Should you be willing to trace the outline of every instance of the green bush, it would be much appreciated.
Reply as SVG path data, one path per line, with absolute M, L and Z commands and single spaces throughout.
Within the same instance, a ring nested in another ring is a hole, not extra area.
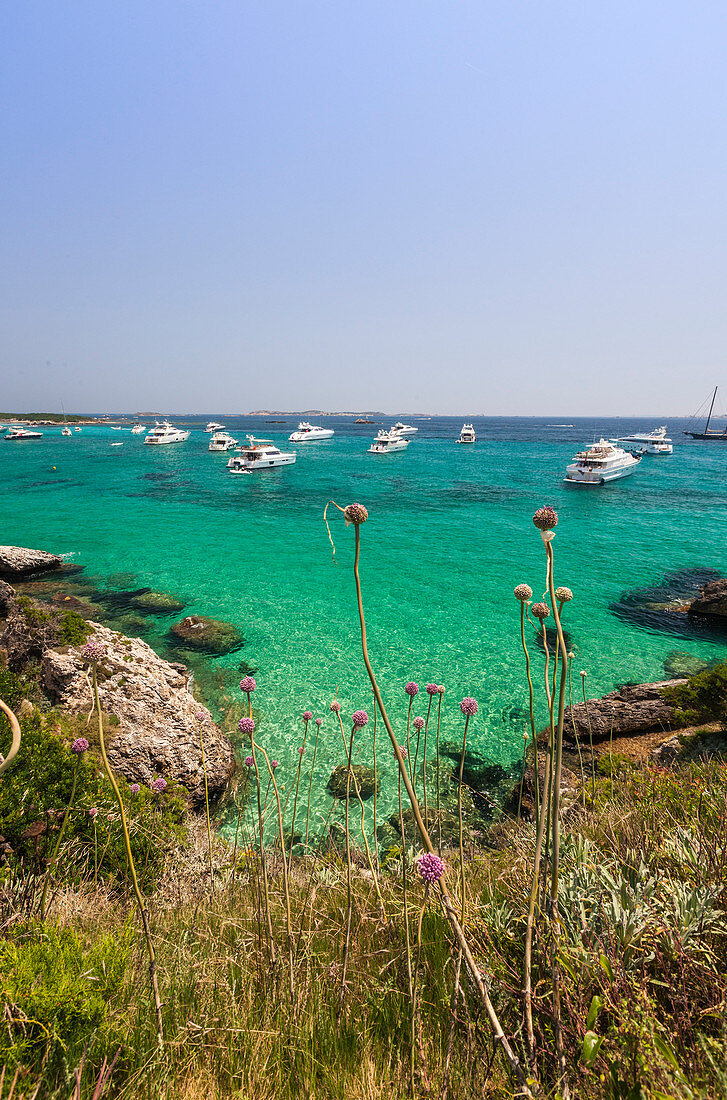
M 88 1043 L 87 1060 L 93 1065 L 99 1064 L 105 1054 L 113 1054 L 124 1041 L 118 1025 L 110 1018 L 109 1007 L 121 992 L 132 941 L 131 928 L 127 926 L 99 936 L 87 943 L 77 931 L 50 927 L 21 933 L 0 942 L 0 998 L 4 1005 L 3 1026 L 0 1030 L 0 1062 L 12 1076 L 17 1066 L 37 1073 L 44 1063 L 44 1081 L 52 1087 L 69 1086 L 71 1072 L 79 1063 Z
M 676 720 L 684 725 L 692 725 L 711 720 L 723 720 L 727 718 L 727 662 L 722 662 L 712 669 L 701 672 L 689 678 L 686 684 L 664 690 L 665 699 L 674 707 Z

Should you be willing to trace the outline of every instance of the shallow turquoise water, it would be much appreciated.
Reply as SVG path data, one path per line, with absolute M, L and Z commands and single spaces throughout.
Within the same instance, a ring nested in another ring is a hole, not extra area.
M 346 713 L 371 701 L 362 663 L 351 567 L 354 534 L 334 509 L 328 510 L 338 555 L 334 564 L 322 514 L 327 499 L 365 502 L 371 519 L 362 529 L 362 573 L 371 655 L 391 711 L 405 724 L 404 682 L 414 678 L 423 688 L 412 713 L 423 711 L 427 680 L 446 684 L 443 737 L 456 737 L 461 724 L 457 703 L 464 694 L 477 697 L 481 709 L 471 729 L 472 744 L 496 761 L 509 762 L 521 753 L 525 692 L 515 584 L 525 581 L 540 595 L 544 584 L 544 552 L 530 515 L 544 502 L 557 507 L 556 582 L 569 585 L 576 595 L 565 614 L 579 668 L 587 669 L 589 694 L 598 696 L 621 682 L 661 678 L 666 655 L 677 649 L 709 658 L 727 656 L 727 638 L 689 629 L 683 616 L 657 610 L 646 623 L 626 620 L 611 609 L 625 593 L 659 583 L 665 574 L 699 567 L 724 572 L 727 445 L 683 441 L 678 422 L 669 425 L 678 447 L 671 458 L 646 457 L 632 477 L 600 489 L 572 489 L 560 479 L 577 446 L 593 437 L 652 427 L 659 421 L 576 421 L 573 429 L 550 429 L 540 420 L 474 420 L 479 442 L 472 448 L 454 446 L 461 420 L 415 421 L 421 430 L 406 452 L 380 457 L 365 452 L 374 429 L 331 417 L 337 435 L 331 441 L 298 446 L 297 465 L 246 477 L 227 475 L 226 456 L 210 454 L 198 420 L 188 443 L 160 448 L 144 447 L 142 437 L 94 427 L 66 439 L 50 427 L 39 442 L 0 443 L 3 543 L 40 547 L 65 555 L 100 580 L 121 572 L 134 573 L 133 585 L 165 589 L 188 599 L 187 609 L 231 621 L 244 632 L 245 649 L 211 663 L 236 668 L 242 658 L 255 667 L 261 738 L 290 775 L 295 769 L 304 708 L 324 717 L 319 756 L 316 808 L 328 810 L 322 784 L 344 753 L 328 707 L 337 690 Z M 250 429 L 282 443 L 297 422 L 271 427 L 256 419 L 223 418 L 234 435 Z M 170 620 L 160 620 L 154 644 L 161 645 Z M 384 790 L 384 807 L 392 805 L 393 784 Z M 370 756 L 365 734 L 359 750 L 363 761 Z M 385 769 L 393 778 L 393 762 L 384 748 Z

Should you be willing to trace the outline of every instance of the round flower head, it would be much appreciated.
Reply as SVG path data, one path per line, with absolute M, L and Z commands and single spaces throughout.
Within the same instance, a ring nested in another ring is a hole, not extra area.
M 315 723 L 319 728 L 322 724 L 322 720 L 321 718 L 317 718 L 316 720 L 315 718 Z
M 271 768 L 274 772 L 279 766 L 279 761 L 275 760 L 271 761 Z
M 302 717 L 305 722 L 307 722 L 312 719 L 313 715 L 311 711 L 307 710 L 303 713 Z
M 581 678 L 583 678 L 583 679 L 587 678 L 587 671 L 583 670 L 581 670 L 580 673 Z
M 303 756 L 305 750 L 304 747 L 299 747 L 298 750 L 299 755 L 302 757 L 302 754 Z
M 85 753 L 89 747 L 89 741 L 82 737 L 74 740 L 71 746 L 71 751 L 74 753 L 79 755 Z
M 413 698 L 417 694 L 419 690 L 418 686 L 415 682 L 411 681 L 405 685 L 405 689 L 406 694 Z
M 527 731 L 523 733 L 523 739 L 526 743 L 529 739 L 529 735 Z
M 99 812 L 97 807 L 92 807 L 88 810 L 88 814 L 92 821 L 95 819 Z
M 198 710 L 195 714 L 196 721 L 201 722 L 205 720 L 207 716 L 206 712 L 202 710 Z
M 445 692 L 445 686 L 440 684 L 437 688 L 437 692 L 440 696 L 444 694 Z
M 256 682 L 252 676 L 245 676 L 240 682 L 240 689 L 245 693 L 249 694 L 256 689 Z
M 254 733 L 255 727 L 255 723 L 253 719 L 248 717 L 242 717 L 238 723 L 238 729 L 245 734 L 250 734 Z
M 139 794 L 141 789 L 140 784 L 134 782 L 130 787 L 130 792 L 135 795 Z
M 535 603 L 531 608 L 531 612 L 533 616 L 541 620 L 546 619 L 550 614 L 550 608 L 543 602 Z
M 80 650 L 80 655 L 89 662 L 95 663 L 101 660 L 104 656 L 106 652 L 106 648 L 102 641 L 92 638 L 82 646 Z
M 437 882 L 443 875 L 445 868 L 444 862 L 436 855 L 432 853 L 425 853 L 416 858 L 417 869 L 423 881 L 429 884 Z
M 331 711 L 337 714 L 341 711 L 341 703 L 334 699 L 330 706 Z
M 408 754 L 406 746 L 400 745 L 399 747 L 399 751 L 402 757 L 406 759 Z M 394 751 L 393 754 L 396 759 L 397 756 L 396 751 Z
M 532 597 L 532 590 L 528 584 L 518 584 L 514 590 L 514 596 L 523 603 L 529 601 Z
M 426 686 L 426 692 L 431 696 L 437 695 L 438 690 L 436 683 L 428 683 Z
M 478 703 L 473 697 L 464 697 L 460 703 L 460 708 L 463 714 L 467 716 L 472 717 L 476 715 L 478 710 Z
M 352 718 L 353 725 L 358 728 L 362 728 L 367 724 L 369 720 L 367 712 L 363 710 L 358 710 L 353 713 Z
M 347 524 L 353 524 L 357 526 L 367 521 L 368 517 L 368 512 L 365 506 L 355 502 L 345 507 L 344 512 L 344 517 Z
M 421 717 L 415 717 L 413 720 L 413 727 L 418 730 L 424 729 L 425 724 L 425 720 Z
M 167 781 L 162 777 L 158 777 L 152 785 L 152 789 L 157 793 L 161 793 L 165 791 L 167 787 Z
M 564 603 L 573 599 L 573 593 L 568 587 L 562 586 L 555 589 L 555 595 L 558 601 Z
M 252 768 L 254 765 L 254 759 L 250 754 L 244 758 L 244 765 L 249 768 Z
M 558 514 L 552 506 L 545 506 L 538 509 L 533 516 L 533 522 L 536 527 L 542 531 L 552 530 L 558 524 Z

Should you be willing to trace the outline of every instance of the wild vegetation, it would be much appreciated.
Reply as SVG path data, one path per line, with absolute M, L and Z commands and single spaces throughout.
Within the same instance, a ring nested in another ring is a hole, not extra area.
M 720 757 L 660 769 L 606 754 L 596 766 L 583 746 L 583 780 L 574 792 L 563 783 L 563 723 L 570 661 L 560 623 L 573 592 L 555 584 L 554 511 L 538 510 L 548 581 L 545 599 L 535 602 L 526 583 L 515 589 L 531 711 L 524 738 L 526 771 L 512 811 L 483 837 L 468 827 L 464 756 L 479 706 L 473 697 L 453 702 L 437 684 L 427 684 L 426 719 L 413 718 L 414 680 L 401 691 L 405 706 L 389 715 L 368 654 L 359 560 L 366 509 L 354 504 L 341 509 L 355 536 L 354 583 L 373 704 L 345 718 L 335 698 L 330 713 L 345 741 L 347 762 L 336 776 L 335 823 L 313 835 L 308 813 L 318 727 L 308 710 L 296 773 L 283 792 L 265 729 L 253 719 L 254 678 L 242 679 L 240 732 L 249 744 L 228 812 L 237 824 L 232 844 L 213 834 L 206 819 L 185 814 L 184 792 L 170 782 L 136 790 L 107 772 L 98 753 L 114 722 L 89 694 L 89 715 L 69 717 L 48 707 L 32 660 L 23 670 L 0 667 L 0 698 L 20 716 L 20 750 L 0 777 L 0 978 L 3 1004 L 0 1097 L 317 1097 L 321 1098 L 571 1096 L 608 1100 L 727 1097 L 727 767 Z M 399 840 L 381 847 L 373 830 L 362 829 L 364 801 L 377 798 L 380 752 L 393 753 L 399 768 Z M 683 711 L 720 718 L 724 668 L 694 677 L 683 691 Z M 443 707 L 461 712 L 461 747 L 455 771 L 440 769 L 439 715 Z M 541 710 L 524 627 L 529 620 L 546 647 Z M 102 658 L 97 642 L 83 640 L 92 685 Z M 152 975 L 142 925 L 147 919 L 155 966 Z M 550 649 L 545 623 L 552 615 L 558 640 Z M 2 745 L 10 742 L 9 716 L 0 718 Z M 546 729 L 536 738 L 538 712 L 547 715 Z M 356 744 L 368 771 L 352 762 Z M 135 875 L 143 898 L 134 900 Z

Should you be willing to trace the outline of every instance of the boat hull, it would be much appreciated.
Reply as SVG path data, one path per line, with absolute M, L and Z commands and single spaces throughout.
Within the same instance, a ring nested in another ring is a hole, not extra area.
M 180 432 L 169 438 L 152 438 L 148 437 L 144 440 L 145 445 L 157 446 L 183 442 L 189 439 L 189 431 L 184 432 Z
M 602 485 L 622 478 L 632 474 L 642 459 L 636 458 L 633 463 L 610 470 L 602 471 L 588 470 L 576 465 L 568 467 L 565 482 L 571 484 L 594 486 Z
M 334 430 L 323 429 L 316 432 L 294 432 L 289 437 L 289 441 L 297 443 L 315 442 L 330 439 L 334 434 Z
M 239 459 L 232 458 L 228 463 L 227 468 L 230 473 L 242 473 L 251 472 L 255 470 L 269 469 L 290 464 L 294 464 L 297 456 L 293 454 L 284 454 L 273 459 L 256 460 L 252 462 L 245 462 Z

